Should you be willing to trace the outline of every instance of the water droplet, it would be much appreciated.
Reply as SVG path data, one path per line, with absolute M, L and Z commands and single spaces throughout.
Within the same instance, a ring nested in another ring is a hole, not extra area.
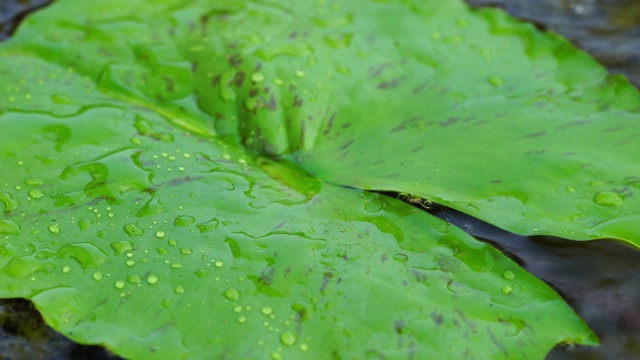
M 181 254 L 186 255 L 190 255 L 193 251 L 192 249 L 186 248 L 181 248 L 180 251 Z
M 173 269 L 179 269 L 183 267 L 182 264 L 176 263 L 174 263 L 169 266 Z
M 152 274 L 148 276 L 147 281 L 148 284 L 153 285 L 157 283 L 158 283 L 159 279 L 157 276 Z
M 133 249 L 133 245 L 131 242 L 127 241 L 119 241 L 110 244 L 111 248 L 115 251 L 115 255 L 119 255 L 128 251 L 134 250 Z
M 576 189 L 574 187 L 568 186 L 565 188 L 567 192 L 571 192 L 572 193 L 576 191 Z
M 182 227 L 186 227 L 191 225 L 195 222 L 195 218 L 190 216 L 188 216 L 184 215 L 186 216 L 181 216 L 177 217 L 174 221 L 174 225 L 177 226 Z
M 40 186 L 44 184 L 44 182 L 40 179 L 34 178 L 36 179 L 31 179 L 25 180 L 25 184 L 29 186 Z
M 103 277 L 102 273 L 98 272 L 94 272 L 92 276 L 94 280 L 99 281 L 100 281 L 104 278 Z
M 407 263 L 409 259 L 407 255 L 405 254 L 397 254 L 393 256 L 393 259 L 399 262 L 407 264 L 405 263 Z
M 303 351 L 307 351 L 308 349 L 308 345 L 306 344 L 301 344 L 300 346 L 300 350 Z
M 273 314 L 273 309 L 270 307 L 266 306 L 262 308 L 261 313 L 266 316 Z
M 304 77 L 305 73 L 305 72 L 301 70 L 297 70 L 295 73 L 296 76 L 299 77 Z
M 139 236 L 143 235 L 144 231 L 140 228 L 133 224 L 128 224 L 124 226 L 124 231 L 130 236 Z
M 605 206 L 618 206 L 624 203 L 624 196 L 618 193 L 606 191 L 597 193 L 592 200 L 597 204 Z
M 53 225 L 48 226 L 49 231 L 54 234 L 58 234 L 60 231 L 60 229 L 58 225 L 55 224 Z
M 245 316 L 240 316 L 242 317 L 239 317 L 237 321 L 240 323 L 245 323 L 247 319 Z
M 297 338 L 295 334 L 289 331 L 287 331 L 283 333 L 282 334 L 280 338 L 281 342 L 284 346 L 290 347 L 294 345 L 297 340 Z
M 252 81 L 257 83 L 261 82 L 265 80 L 265 75 L 259 72 L 255 72 L 257 73 L 252 74 L 251 79 Z
M 156 236 L 159 238 L 164 238 L 166 235 L 165 231 L 161 230 L 159 230 L 156 232 Z
M 508 285 L 507 285 L 503 287 L 501 291 L 503 292 L 501 293 L 507 294 L 511 293 L 513 291 L 513 287 Z
M 125 282 L 121 280 L 119 280 L 115 282 L 115 286 L 117 289 L 121 289 L 125 287 Z
M 29 196 L 34 199 L 39 199 L 45 196 L 41 191 L 37 189 L 34 189 L 29 191 Z
M 493 86 L 495 87 L 499 87 L 503 85 L 504 83 L 504 79 L 500 77 L 496 76 L 490 76 L 488 79 L 489 83 Z
M 215 265 L 218 268 L 222 268 L 224 265 L 225 264 L 221 261 L 217 261 L 216 260 Z
M 173 239 L 169 239 L 168 242 L 169 245 L 172 246 L 176 246 L 178 245 L 177 240 Z
M 229 288 L 224 292 L 224 296 L 228 299 L 233 301 L 237 301 L 239 299 L 240 295 L 239 291 L 233 288 Z
M 186 291 L 183 286 L 179 285 L 174 288 L 174 292 L 177 294 L 182 294 Z
M 511 271 L 504 271 L 502 275 L 504 279 L 511 280 L 514 278 L 515 278 L 515 274 Z
M 5 193 L 1 194 L 0 195 L 0 200 L 4 205 L 4 211 L 5 213 L 9 213 L 15 210 L 19 205 L 18 201 L 13 200 L 9 194 Z
M 165 255 L 169 253 L 170 252 L 166 249 L 162 247 L 159 247 L 155 250 L 157 250 L 158 254 Z
M 126 261 L 126 265 L 130 267 L 134 266 L 136 264 L 135 260 L 129 259 Z
M 64 266 L 62 269 L 62 272 L 66 274 L 68 274 L 71 270 L 72 269 L 68 266 Z
M 277 352 L 272 352 L 270 355 L 272 360 L 283 360 L 283 357 L 281 353 Z
M 235 313 L 239 313 L 242 312 L 242 308 L 243 310 L 242 306 L 235 306 L 233 310 L 234 310 Z
M 10 220 L 0 220 L 0 234 L 11 234 L 16 235 L 20 233 L 20 227 L 14 222 Z

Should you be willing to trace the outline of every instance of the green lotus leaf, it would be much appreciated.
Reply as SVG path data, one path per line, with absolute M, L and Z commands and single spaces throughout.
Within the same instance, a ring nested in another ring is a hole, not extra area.
M 485 127 L 505 136 L 527 130 L 534 107 L 548 110 L 549 122 L 564 108 L 592 116 L 589 101 L 613 89 L 587 90 L 589 84 L 601 85 L 605 74 L 590 60 L 558 40 L 513 22 L 497 12 L 472 13 L 460 2 L 369 1 L 356 4 L 347 1 L 274 3 L 265 1 L 114 1 L 96 3 L 62 0 L 27 19 L 15 37 L 0 47 L 0 74 L 5 84 L 0 90 L 0 200 L 5 206 L 0 226 L 0 296 L 31 298 L 50 325 L 78 342 L 102 344 L 128 358 L 313 358 L 420 357 L 541 358 L 557 343 L 596 344 L 596 337 L 550 287 L 497 251 L 444 222 L 399 201 L 361 189 L 400 190 L 459 207 L 477 206 L 477 215 L 514 230 L 537 225 L 544 234 L 567 230 L 560 196 L 553 197 L 542 215 L 534 200 L 544 195 L 527 175 L 515 183 L 507 175 L 524 173 L 508 166 L 521 149 L 520 142 L 478 144 L 464 139 L 467 132 L 484 136 Z M 536 105 L 539 99 L 531 95 L 549 80 L 513 80 L 503 59 L 530 65 L 513 66 L 559 79 L 584 92 L 580 101 L 549 93 L 546 98 L 559 101 L 558 109 Z M 624 194 L 609 188 L 599 206 L 610 212 L 592 216 L 603 220 L 634 207 Z M 542 174 L 571 177 L 569 162 L 529 162 L 525 169 L 541 170 L 539 184 L 551 181 Z M 460 131 L 461 119 L 445 126 L 437 116 L 457 116 L 474 110 L 487 121 L 472 131 Z M 545 54 L 559 46 L 581 66 L 559 68 Z M 437 132 L 416 120 L 403 124 L 409 115 L 433 118 Z M 609 162 L 632 171 L 629 155 Z M 616 100 L 621 119 L 633 117 L 622 100 Z M 511 187 L 530 199 L 518 209 Z M 615 89 L 633 102 L 635 95 L 623 83 Z M 585 222 L 575 220 L 582 237 L 594 235 L 584 231 Z M 523 211 L 528 217 L 514 222 L 513 211 Z M 602 145 L 607 156 L 617 148 Z M 587 165 L 582 181 L 591 181 Z M 574 194 L 585 194 L 576 182 Z

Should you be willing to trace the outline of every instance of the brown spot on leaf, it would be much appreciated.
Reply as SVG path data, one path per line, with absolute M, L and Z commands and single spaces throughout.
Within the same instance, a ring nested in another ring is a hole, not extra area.
M 430 313 L 430 315 L 432 319 L 437 326 L 441 325 L 443 321 L 443 317 L 442 313 L 437 312 L 437 310 L 434 310 L 434 311 Z
M 444 121 L 440 121 L 439 124 L 442 127 L 447 127 L 456 123 L 460 120 L 459 119 L 458 117 L 451 117 Z
M 344 144 L 340 149 L 341 150 L 345 150 L 349 147 L 354 143 L 354 140 L 350 140 Z
M 241 71 L 237 73 L 236 74 L 234 78 L 235 85 L 238 87 L 241 87 L 244 81 L 245 77 L 245 73 L 242 71 Z
M 404 321 L 400 320 L 396 320 L 395 322 L 394 320 L 394 329 L 397 334 L 401 335 L 403 334 L 403 330 L 406 325 L 405 325 Z

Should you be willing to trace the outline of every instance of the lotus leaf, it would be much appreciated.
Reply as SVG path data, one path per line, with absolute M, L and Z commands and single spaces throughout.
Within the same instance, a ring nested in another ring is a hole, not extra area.
M 541 358 L 557 343 L 596 344 L 596 337 L 551 288 L 499 252 L 447 223 L 402 202 L 367 190 L 401 191 L 445 204 L 514 232 L 558 235 L 575 239 L 612 237 L 638 245 L 638 203 L 631 201 L 639 185 L 636 152 L 638 93 L 624 79 L 608 76 L 598 64 L 556 36 L 540 33 L 498 11 L 471 11 L 461 1 L 311 1 L 307 2 L 140 0 L 96 2 L 63 0 L 28 18 L 12 40 L 0 46 L 0 127 L 1 200 L 5 216 L 0 222 L 0 296 L 31 298 L 50 325 L 78 342 L 102 344 L 127 358 L 424 358 L 428 357 Z

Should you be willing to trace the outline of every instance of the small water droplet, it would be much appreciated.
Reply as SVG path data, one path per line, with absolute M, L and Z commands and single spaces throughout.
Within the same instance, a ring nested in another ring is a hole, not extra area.
M 165 231 L 161 230 L 158 230 L 156 233 L 156 237 L 160 238 L 164 238 L 166 235 Z
M 62 272 L 66 274 L 68 274 L 71 270 L 72 269 L 68 266 L 64 266 L 62 269 Z
M 193 251 L 192 249 L 186 248 L 181 248 L 180 251 L 181 254 L 186 255 L 190 255 Z
M 195 221 L 194 217 L 183 215 L 185 216 L 180 216 L 174 219 L 174 226 L 185 227 L 192 225 Z
M 504 83 L 504 79 L 500 77 L 496 76 L 490 76 L 488 79 L 489 83 L 493 86 L 495 87 L 499 87 L 503 85 Z
M 158 283 L 159 279 L 157 276 L 152 274 L 148 276 L 147 281 L 148 284 L 153 285 L 157 283 Z
M 283 357 L 281 353 L 277 352 L 272 352 L 270 355 L 272 360 L 283 360 Z
M 53 225 L 48 226 L 49 231 L 54 234 L 58 234 L 60 231 L 60 229 L 58 225 L 55 224 Z
M 131 275 L 127 277 L 127 281 L 132 284 L 141 284 L 142 282 L 142 278 L 136 275 Z
M 504 279 L 511 280 L 515 277 L 515 274 L 511 271 L 504 271 L 502 275 Z
M 567 192 L 571 192 L 572 193 L 576 191 L 576 189 L 574 187 L 568 186 L 565 188 Z
M 240 316 L 242 317 L 239 317 L 237 321 L 240 323 L 245 323 L 247 319 L 245 316 Z
M 125 287 L 125 282 L 121 280 L 119 280 L 114 283 L 116 284 L 114 284 L 117 289 L 121 289 Z
M 397 254 L 393 256 L 393 259 L 397 261 L 405 264 L 407 263 L 409 259 L 407 255 L 405 254 Z
M 307 351 L 308 349 L 308 345 L 306 344 L 301 344 L 300 346 L 300 350 L 303 351 Z
M 283 333 L 282 334 L 280 338 L 281 342 L 284 346 L 290 347 L 294 345 L 297 340 L 297 338 L 295 334 L 289 331 L 287 331 Z
M 25 180 L 25 184 L 29 186 L 40 186 L 44 184 L 44 182 L 40 179 L 34 178 L 36 179 L 31 179 Z
M 183 265 L 179 263 L 174 263 L 169 266 L 173 269 L 179 269 L 183 267 Z
M 169 253 L 170 252 L 166 249 L 162 247 L 159 247 L 155 250 L 157 250 L 158 254 L 165 255 Z
M 178 245 L 177 240 L 173 239 L 169 239 L 168 242 L 169 245 L 172 246 L 176 246 Z
M 304 77 L 305 73 L 305 72 L 301 70 L 297 70 L 295 73 L 296 76 L 302 78 L 300 77 Z
M 257 83 L 261 82 L 265 80 L 265 75 L 259 72 L 255 72 L 257 73 L 252 74 L 251 79 L 252 81 Z
M 37 189 L 34 189 L 29 191 L 29 196 L 34 199 L 40 199 L 45 196 L 41 191 Z
M 273 314 L 273 309 L 270 307 L 266 306 L 262 308 L 261 313 L 266 316 Z
M 242 312 L 242 308 L 243 310 L 242 306 L 235 306 L 233 310 L 234 310 L 235 313 L 239 313 Z
M 215 265 L 218 268 L 222 268 L 224 265 L 225 264 L 221 261 L 217 261 L 216 260 Z
M 104 278 L 103 277 L 102 273 L 98 272 L 94 272 L 92 276 L 94 280 L 99 281 L 100 281 Z
M 240 295 L 239 291 L 233 288 L 229 288 L 224 292 L 224 296 L 228 299 L 233 301 L 237 301 L 239 299 Z
M 618 206 L 624 203 L 624 196 L 618 193 L 606 191 L 597 193 L 594 197 L 593 200 L 596 204 L 606 206 Z
M 184 287 L 180 285 L 179 285 L 174 288 L 174 292 L 177 294 L 182 294 L 186 292 L 184 291 L 186 291 Z
M 136 264 L 135 260 L 129 259 L 126 261 L 126 265 L 130 267 L 134 266 Z
M 501 293 L 507 294 L 511 293 L 513 291 L 513 287 L 508 285 L 507 285 L 503 287 L 501 291 L 503 292 Z
M 144 231 L 140 228 L 133 224 L 128 224 L 124 226 L 124 228 L 125 232 L 130 236 L 139 236 L 143 235 Z

